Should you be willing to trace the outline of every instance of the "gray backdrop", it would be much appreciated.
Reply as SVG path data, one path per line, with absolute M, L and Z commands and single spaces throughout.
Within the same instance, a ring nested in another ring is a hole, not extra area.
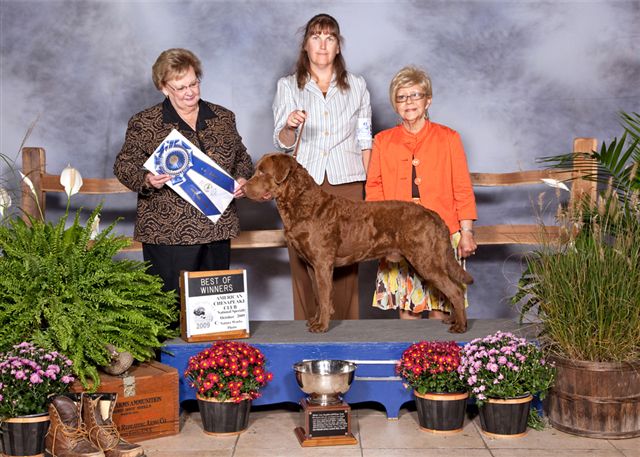
M 521 0 L 413 1 L 391 0 L 330 1 L 146 1 L 0 0 L 0 128 L 2 153 L 14 156 L 29 124 L 40 117 L 26 145 L 46 147 L 49 172 L 58 173 L 70 163 L 86 176 L 112 177 L 112 163 L 122 144 L 129 116 L 163 99 L 151 82 L 150 67 L 160 52 L 169 47 L 187 47 L 199 55 L 204 65 L 202 97 L 230 108 L 236 113 L 238 128 L 254 160 L 273 149 L 271 105 L 278 77 L 291 72 L 299 47 L 299 29 L 314 13 L 327 12 L 339 20 L 345 40 L 343 51 L 349 70 L 365 76 L 371 93 L 375 132 L 392 126 L 398 121 L 387 100 L 388 83 L 395 72 L 408 63 L 428 69 L 434 83 L 431 119 L 460 131 L 472 172 L 505 172 L 538 167 L 536 157 L 571 151 L 573 137 L 590 136 L 607 141 L 620 134 L 618 111 L 640 111 L 640 1 L 529 1 Z M 467 267 L 477 281 L 470 291 L 470 317 L 502 317 L 515 315 L 508 302 L 521 268 L 521 248 L 482 246 Z M 284 249 L 233 251 L 233 265 L 248 269 L 251 319 L 292 319 L 288 258 Z M 534 203 L 543 188 L 534 186 L 524 192 L 478 189 L 479 224 L 533 222 Z M 280 221 L 272 204 L 240 203 L 242 223 L 245 229 L 280 227 Z M 130 234 L 135 199 L 132 194 L 107 200 L 103 220 L 124 216 L 117 229 Z M 374 311 L 370 306 L 375 265 L 372 261 L 361 267 L 361 310 L 364 317 L 396 318 L 395 313 Z M 48 200 L 48 214 L 53 217 L 65 202 L 55 197 Z M 74 199 L 74 204 L 94 208 L 99 198 Z

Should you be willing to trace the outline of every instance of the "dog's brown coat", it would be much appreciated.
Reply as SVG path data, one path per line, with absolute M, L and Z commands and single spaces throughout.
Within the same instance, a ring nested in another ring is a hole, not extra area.
M 306 262 L 312 266 L 315 274 L 315 288 L 318 311 L 307 323 L 311 332 L 327 332 L 333 308 L 331 300 L 333 267 L 356 263 L 364 260 L 386 258 L 394 262 L 404 256 L 422 278 L 442 292 L 451 302 L 453 311 L 447 322 L 451 324 L 449 332 L 464 333 L 467 327 L 463 284 L 471 284 L 474 280 L 456 261 L 451 246 L 448 228 L 438 214 L 414 203 L 395 201 L 371 202 L 355 202 L 328 194 L 320 189 L 307 172 L 294 158 L 285 154 L 267 154 L 257 163 L 255 175 L 245 184 L 245 193 L 251 199 L 260 201 L 275 198 L 284 226 L 286 239 Z

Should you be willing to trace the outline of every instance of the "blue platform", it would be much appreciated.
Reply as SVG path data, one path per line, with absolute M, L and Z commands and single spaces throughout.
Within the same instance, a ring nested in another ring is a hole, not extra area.
M 266 357 L 268 370 L 274 374 L 274 380 L 261 390 L 262 397 L 254 401 L 254 405 L 266 405 L 287 402 L 297 403 L 305 396 L 297 385 L 292 367 L 294 363 L 309 359 L 337 359 L 355 361 L 358 365 L 354 381 L 344 400 L 350 404 L 365 402 L 377 402 L 385 408 L 388 418 L 397 418 L 402 405 L 413 400 L 411 391 L 404 388 L 402 381 L 395 375 L 395 365 L 405 349 L 412 343 L 423 340 L 442 341 L 454 340 L 461 343 L 499 331 L 510 331 L 523 336 L 532 331 L 509 319 L 479 320 L 470 320 L 468 333 L 455 335 L 447 332 L 448 326 L 433 320 L 418 320 L 376 319 L 332 322 L 329 332 L 322 334 L 308 333 L 304 321 L 251 321 L 250 326 L 251 338 L 241 340 L 260 349 Z M 212 344 L 211 342 L 188 343 L 181 339 L 174 339 L 167 342 L 159 361 L 177 368 L 180 375 L 179 386 L 180 402 L 195 399 L 195 392 L 185 381 L 183 375 L 189 358 Z

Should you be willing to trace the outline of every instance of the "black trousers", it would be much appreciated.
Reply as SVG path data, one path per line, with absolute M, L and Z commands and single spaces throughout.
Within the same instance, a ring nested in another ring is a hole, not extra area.
M 179 276 L 181 271 L 194 271 L 227 270 L 230 265 L 230 240 L 220 240 L 208 244 L 186 245 L 169 245 L 143 244 L 143 260 L 150 262 L 148 273 L 160 276 L 164 283 L 163 291 L 179 290 Z

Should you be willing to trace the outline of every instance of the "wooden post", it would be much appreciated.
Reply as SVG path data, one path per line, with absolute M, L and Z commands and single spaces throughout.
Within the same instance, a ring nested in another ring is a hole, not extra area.
M 37 219 L 43 219 L 45 210 L 45 193 L 42 187 L 42 178 L 45 172 L 45 151 L 43 148 L 29 147 L 22 148 L 22 173 L 30 179 L 35 189 L 35 195 L 28 185 L 23 181 L 21 188 L 22 192 L 22 209 L 24 213 L 25 220 L 27 215 Z
M 589 198 L 593 204 L 597 195 L 597 182 L 594 180 L 587 180 L 582 177 L 586 175 L 597 175 L 598 168 L 596 160 L 582 160 L 582 165 L 578 170 L 574 161 L 573 170 L 574 179 L 572 185 L 571 196 L 572 202 L 576 203 L 585 198 Z M 597 150 L 597 140 L 594 138 L 575 138 L 573 146 L 573 153 L 590 153 Z M 585 161 L 587 164 L 585 167 Z

